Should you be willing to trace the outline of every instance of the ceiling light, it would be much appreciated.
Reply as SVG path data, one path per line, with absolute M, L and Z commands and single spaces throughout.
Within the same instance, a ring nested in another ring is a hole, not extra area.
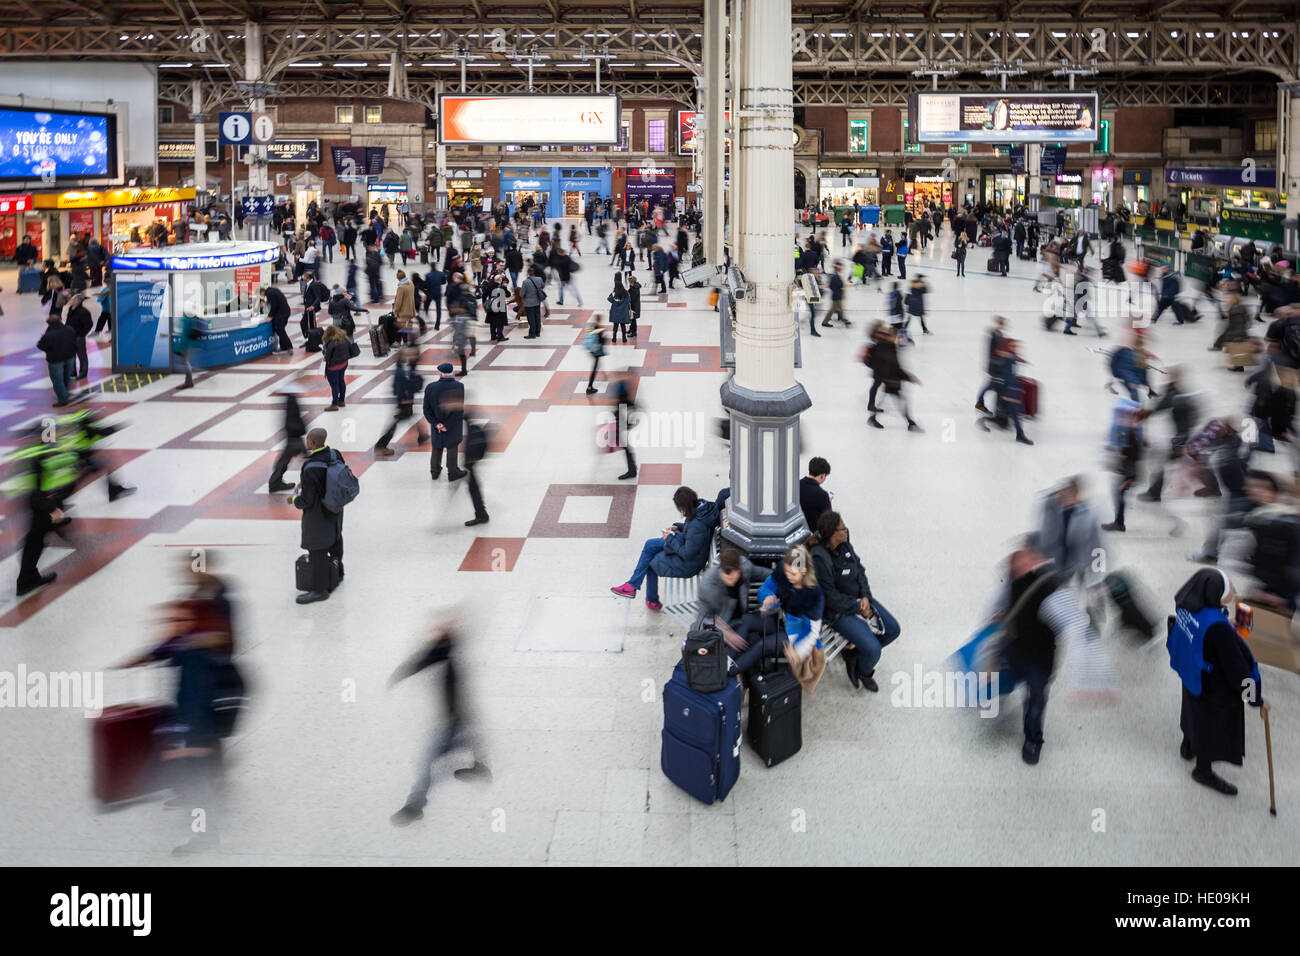
M 368 64 L 364 62 L 335 62 L 334 65 L 337 68 L 345 68 L 366 67 Z
M 163 63 L 159 64 L 160 68 L 189 68 L 194 65 L 190 62 L 180 62 L 178 63 Z
M 301 62 L 297 62 L 289 63 L 290 67 L 303 68 L 311 68 L 323 66 L 323 63 L 319 61 L 303 61 Z

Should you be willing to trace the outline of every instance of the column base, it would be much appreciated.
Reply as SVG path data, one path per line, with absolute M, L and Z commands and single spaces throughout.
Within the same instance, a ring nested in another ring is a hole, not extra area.
M 812 403 L 801 383 L 779 392 L 759 392 L 738 386 L 730 378 L 721 388 L 721 403 L 731 414 L 731 496 L 728 506 L 728 526 L 722 530 L 723 539 L 751 557 L 776 559 L 809 535 L 798 501 L 799 459 L 799 417 Z

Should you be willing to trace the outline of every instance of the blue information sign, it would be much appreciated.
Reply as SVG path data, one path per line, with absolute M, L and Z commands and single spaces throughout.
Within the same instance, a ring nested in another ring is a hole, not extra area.
M 243 213 L 246 218 L 263 218 L 272 216 L 274 209 L 274 197 L 270 195 L 261 195 L 257 196 L 246 196 L 241 199 Z
M 252 113 L 247 111 L 219 112 L 219 137 L 221 145 L 241 145 L 250 142 L 252 133 Z

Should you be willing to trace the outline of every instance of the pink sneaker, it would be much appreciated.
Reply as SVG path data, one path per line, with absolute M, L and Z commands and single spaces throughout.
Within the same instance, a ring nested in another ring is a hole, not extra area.
M 612 587 L 610 590 L 617 595 L 629 598 L 634 598 L 637 593 L 637 589 L 631 586 L 630 583 L 625 583 L 617 587 Z
M 646 600 L 646 607 L 650 610 L 655 611 L 659 611 L 662 609 L 663 603 Z

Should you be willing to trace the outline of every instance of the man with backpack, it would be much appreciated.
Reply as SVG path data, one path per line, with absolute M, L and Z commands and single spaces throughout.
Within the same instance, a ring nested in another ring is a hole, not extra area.
M 311 572 L 311 589 L 295 598 L 300 605 L 328 600 L 332 583 L 341 583 L 344 573 L 342 562 L 343 548 L 342 528 L 344 506 L 354 499 L 359 490 L 356 480 L 339 452 L 326 446 L 327 431 L 322 428 L 312 428 L 305 436 L 307 458 L 301 470 L 298 492 L 288 497 L 289 503 L 303 512 L 301 523 L 301 546 L 308 552 Z M 332 582 L 336 572 L 338 581 Z

